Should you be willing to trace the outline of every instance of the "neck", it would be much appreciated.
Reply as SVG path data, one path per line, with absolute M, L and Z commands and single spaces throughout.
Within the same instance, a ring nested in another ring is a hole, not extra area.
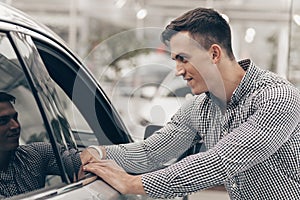
M 3 152 L 0 152 L 0 170 L 3 170 L 7 168 L 9 164 L 11 157 L 12 151 L 7 151 Z
M 230 101 L 233 94 L 233 93 L 240 83 L 242 79 L 245 74 L 245 72 L 241 66 L 235 61 L 224 61 L 226 62 L 221 64 L 217 67 L 219 68 L 222 80 L 222 85 L 218 84 L 215 89 L 215 90 L 212 91 L 213 95 L 217 98 L 220 104 L 226 107 L 226 106 Z

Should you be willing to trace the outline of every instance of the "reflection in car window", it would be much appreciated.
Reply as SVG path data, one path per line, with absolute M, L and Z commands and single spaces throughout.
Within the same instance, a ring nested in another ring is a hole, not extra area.
M 98 143 L 97 139 L 93 133 L 93 131 L 77 107 L 74 103 L 65 92 L 66 88 L 72 89 L 74 83 L 72 81 L 71 74 L 68 74 L 66 70 L 70 68 L 67 63 L 67 61 L 48 46 L 48 47 L 36 45 L 41 54 L 44 63 L 49 71 L 50 75 L 55 81 L 53 81 L 53 85 L 55 89 L 58 100 L 56 104 L 60 104 L 61 108 L 61 111 L 69 124 L 69 125 L 73 132 L 71 136 L 76 140 L 77 146 L 83 148 L 92 144 L 97 145 Z
M 44 127 L 40 113 L 38 111 L 37 106 L 33 97 L 30 90 L 23 71 L 13 50 L 8 39 L 5 35 L 1 35 L 0 52 L 0 72 L 1 76 L 0 83 L 0 90 L 5 91 L 13 95 L 18 99 L 18 103 L 15 108 L 19 111 L 19 119 L 22 125 L 21 143 L 28 143 L 36 141 L 47 141 L 45 128 Z
M 47 142 L 47 148 L 52 149 L 49 141 L 49 137 L 34 97 L 32 93 L 24 72 L 13 49 L 9 39 L 4 33 L 0 33 L 0 91 L 10 94 L 16 97 L 16 102 L 13 106 L 18 113 L 18 120 L 21 126 L 20 145 L 27 145 L 38 144 L 37 142 Z M 36 185 L 33 187 L 34 183 L 26 183 L 26 186 L 16 186 L 13 180 L 18 179 L 19 175 L 23 177 L 22 180 L 26 182 L 28 176 L 32 176 L 31 172 L 34 173 L 34 171 L 37 167 L 36 165 L 30 166 L 30 162 L 26 159 L 23 164 L 28 171 L 20 171 L 24 169 L 12 163 L 11 162 L 9 170 L 14 171 L 11 182 L 1 178 L 5 175 L 3 170 L 0 174 L 0 187 L 3 184 L 10 184 L 9 189 L 2 191 L 14 195 L 19 192 L 28 191 L 27 189 L 31 187 L 36 189 Z M 41 182 L 38 185 L 42 186 L 45 180 L 45 186 L 52 186 L 62 182 L 60 178 L 56 176 L 49 176 L 44 179 L 41 178 Z M 55 163 L 55 157 L 53 153 L 52 157 Z M 35 175 L 42 178 L 39 174 Z M 21 175 L 22 172 L 26 175 Z M 5 183 L 1 182 L 1 181 L 5 181 Z

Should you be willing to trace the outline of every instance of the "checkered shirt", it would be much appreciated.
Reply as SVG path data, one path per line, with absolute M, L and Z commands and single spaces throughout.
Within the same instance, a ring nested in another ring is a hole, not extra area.
M 160 130 L 144 141 L 124 145 L 112 146 L 106 146 L 108 158 L 113 159 L 129 172 L 142 173 L 142 182 L 145 190 L 148 195 L 155 198 L 172 198 L 178 196 L 182 196 L 217 185 L 224 184 L 231 198 L 237 200 L 246 199 L 274 200 L 283 199 L 300 199 L 300 92 L 287 81 L 268 71 L 256 67 L 250 59 L 239 61 L 240 66 L 247 71 L 241 82 L 234 92 L 224 114 L 216 104 L 210 94 L 197 96 L 191 101 L 182 106 L 169 122 Z M 198 142 L 202 144 L 202 151 L 196 154 L 187 157 L 168 167 L 162 168 L 166 162 L 179 156 L 192 145 Z
M 0 170 L 0 199 L 31 191 L 45 187 L 45 179 L 47 175 L 60 175 L 61 173 L 58 167 L 53 149 L 49 143 L 38 142 L 27 145 L 22 145 L 17 148 L 15 152 L 9 165 L 7 170 Z M 81 162 L 80 157 L 76 150 L 73 149 L 69 151 L 64 151 L 63 156 L 63 160 L 66 165 L 67 170 L 68 169 L 75 167 L 78 172 Z

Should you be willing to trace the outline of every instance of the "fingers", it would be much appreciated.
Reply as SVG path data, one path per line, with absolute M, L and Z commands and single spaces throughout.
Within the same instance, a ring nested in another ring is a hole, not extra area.
M 98 163 L 90 163 L 88 164 L 84 166 L 83 165 L 83 170 L 86 171 L 92 172 L 93 173 L 97 175 L 98 176 L 102 177 L 103 175 L 104 174 L 102 168 L 105 167 Z
M 117 168 L 117 170 L 106 162 L 92 162 L 94 163 L 90 163 L 84 166 L 83 169 L 85 171 L 87 171 L 97 175 L 97 176 L 101 177 L 101 178 L 109 183 L 111 183 L 110 179 L 118 174 L 119 170 Z
M 102 167 L 107 167 L 117 169 L 122 169 L 122 170 L 124 169 L 120 167 L 115 161 L 111 160 L 93 160 L 91 161 L 85 165 L 84 166 L 84 167 L 88 166 L 92 166 L 97 167 L 97 166 Z
M 91 156 L 89 152 L 86 150 L 85 150 L 81 152 L 80 157 L 82 164 L 83 165 L 87 164 L 91 160 Z
M 128 177 L 129 175 L 113 161 L 111 160 L 103 160 L 95 162 L 91 162 L 87 164 L 83 167 L 84 171 L 88 171 L 100 177 L 106 182 L 117 190 L 123 194 L 127 192 L 127 190 L 126 186 L 128 185 L 127 181 L 129 180 Z
M 100 160 L 98 152 L 94 149 L 90 148 L 89 148 L 85 149 L 85 150 L 81 152 L 80 156 L 82 164 L 83 165 L 88 164 L 90 162 L 96 161 Z
M 77 177 L 78 175 L 78 180 L 82 180 L 80 179 L 84 178 L 85 172 L 84 174 L 83 166 L 81 166 L 78 172 L 78 173 Z

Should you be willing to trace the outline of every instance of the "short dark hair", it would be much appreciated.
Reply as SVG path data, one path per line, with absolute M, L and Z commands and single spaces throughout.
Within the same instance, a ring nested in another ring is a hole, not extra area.
M 13 104 L 15 103 L 16 98 L 12 95 L 9 94 L 5 92 L 0 92 L 0 102 L 9 102 Z
M 221 46 L 221 47 L 225 49 L 227 54 L 230 59 L 234 59 L 231 42 L 231 31 L 230 27 L 228 23 L 218 12 L 213 9 L 209 8 L 196 8 L 185 13 L 179 17 L 174 20 L 170 22 L 170 24 L 166 26 L 165 30 L 162 32 L 161 37 L 162 42 L 168 46 L 172 36 L 181 31 L 188 31 L 195 40 L 202 46 L 207 50 L 211 47 L 212 44 L 217 44 Z

